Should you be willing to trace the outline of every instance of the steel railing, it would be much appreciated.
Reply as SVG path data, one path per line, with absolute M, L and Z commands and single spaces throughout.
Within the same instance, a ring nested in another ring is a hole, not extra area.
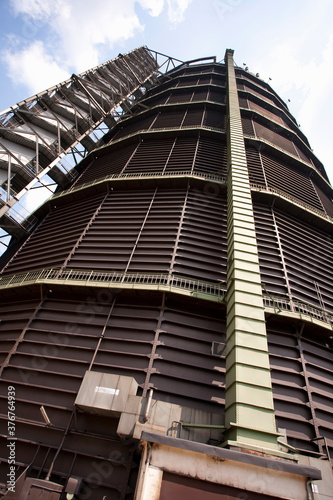
M 251 188 L 261 192 L 266 192 L 276 194 L 290 201 L 296 205 L 302 207 L 302 208 L 312 212 L 321 217 L 333 222 L 333 217 L 332 217 L 326 213 L 299 199 L 294 196 L 289 194 L 282 190 L 278 188 L 272 187 L 268 187 L 260 184 L 250 183 Z
M 16 275 L 0 277 L 0 289 L 3 289 L 26 284 L 54 281 L 63 284 L 67 282 L 78 282 L 83 284 L 117 285 L 121 284 L 126 285 L 152 286 L 153 288 L 160 287 L 167 287 L 171 289 L 180 289 L 194 294 L 196 293 L 205 294 L 223 300 L 226 290 L 226 284 L 197 280 L 186 277 L 166 274 L 162 273 L 130 273 L 86 270 L 66 269 L 62 270 L 53 268 L 21 273 Z
M 317 307 L 309 303 L 304 302 L 293 299 L 283 298 L 264 294 L 263 297 L 264 306 L 267 307 L 274 308 L 276 313 L 287 312 L 293 312 L 310 316 L 311 318 L 319 320 L 327 323 L 333 326 L 333 315 L 327 311 L 319 307 Z
M 103 177 L 95 179 L 93 181 L 84 183 L 82 184 L 74 185 L 66 190 L 54 195 L 51 199 L 55 199 L 60 197 L 95 185 L 101 183 L 108 181 L 126 179 L 135 179 L 163 177 L 190 177 L 197 178 L 199 177 L 206 180 L 217 182 L 224 184 L 226 183 L 226 177 L 215 174 L 209 174 L 198 171 L 177 170 L 179 171 L 168 171 L 162 172 L 160 171 L 133 173 L 113 174 Z
M 226 293 L 226 282 L 217 283 L 199 280 L 177 275 L 170 275 L 166 273 L 131 273 L 90 270 L 50 268 L 22 273 L 14 275 L 0 277 L 0 289 L 2 289 L 29 284 L 52 281 L 60 284 L 81 283 L 85 285 L 90 284 L 97 284 L 110 286 L 115 285 L 132 285 L 138 288 L 142 287 L 163 288 L 183 290 L 192 294 L 202 294 L 212 296 L 222 301 Z M 273 308 L 276 313 L 291 312 L 309 316 L 314 319 L 320 320 L 333 326 L 333 315 L 326 310 L 308 303 L 292 299 L 268 295 L 264 292 L 263 297 L 264 307 Z

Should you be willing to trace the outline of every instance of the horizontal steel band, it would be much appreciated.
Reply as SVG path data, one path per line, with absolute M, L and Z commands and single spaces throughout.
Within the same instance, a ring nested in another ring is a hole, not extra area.
M 208 174 L 198 171 L 187 171 L 181 170 L 180 171 L 152 172 L 114 174 L 97 179 L 93 181 L 78 185 L 61 192 L 54 195 L 51 199 L 57 199 L 70 194 L 93 186 L 99 184 L 110 181 L 129 179 L 133 180 L 140 179 L 180 178 L 190 178 L 203 180 L 225 185 L 227 181 L 225 177 L 213 174 Z M 251 191 L 262 192 L 279 197 L 315 215 L 320 217 L 326 221 L 333 223 L 333 217 L 332 217 L 304 202 L 278 188 L 268 187 L 258 184 L 250 183 Z
M 179 170 L 181 171 L 153 172 L 132 173 L 116 174 L 112 174 L 96 180 L 75 186 L 53 196 L 52 199 L 62 198 L 61 197 L 107 181 L 129 179 L 160 178 L 193 178 L 206 180 L 225 185 L 227 181 L 225 177 L 213 174 L 207 174 L 197 171 L 190 172 L 190 171 Z
M 0 290 L 35 284 L 73 284 L 85 286 L 90 286 L 143 289 L 160 290 L 186 294 L 192 296 L 199 293 L 201 298 L 223 302 L 226 291 L 226 283 L 215 283 L 162 273 L 129 273 L 102 271 L 67 269 L 63 270 L 52 268 L 0 277 Z M 264 309 L 273 309 L 276 314 L 282 315 L 298 314 L 305 320 L 311 321 L 311 319 L 317 320 L 333 327 L 333 315 L 324 310 L 306 302 L 268 295 L 263 293 Z

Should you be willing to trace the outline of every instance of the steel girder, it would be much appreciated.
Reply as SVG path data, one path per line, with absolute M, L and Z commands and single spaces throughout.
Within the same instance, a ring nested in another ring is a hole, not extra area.
M 74 180 L 73 166 L 96 147 L 96 141 L 113 126 L 122 114 L 129 111 L 132 104 L 148 87 L 155 83 L 157 75 L 175 65 L 174 59 L 142 46 L 125 54 L 120 54 L 115 58 L 78 75 L 73 74 L 69 79 L 31 97 L 3 111 L 0 115 L 0 226 L 8 233 L 18 237 L 29 230 L 32 225 L 32 220 L 26 220 L 11 208 L 31 189 L 36 187 L 46 173 L 58 185 L 63 188 Z M 66 156 L 71 155 L 72 165 L 67 166 Z M 175 60 L 178 64 L 183 61 Z

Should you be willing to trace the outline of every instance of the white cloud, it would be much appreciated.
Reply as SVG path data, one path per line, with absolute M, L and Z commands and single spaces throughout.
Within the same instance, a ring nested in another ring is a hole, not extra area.
M 16 15 L 22 14 L 34 19 L 43 20 L 47 19 L 60 12 L 66 10 L 66 2 L 63 0 L 11 0 L 11 4 L 13 8 Z
M 141 23 L 135 8 L 138 4 L 153 17 L 161 15 L 165 6 L 168 8 L 167 13 L 169 21 L 173 24 L 181 22 L 184 18 L 184 13 L 192 0 L 117 0 L 9 0 L 16 16 L 20 16 L 24 23 L 25 31 L 29 28 L 35 38 L 41 33 L 45 33 L 45 27 L 48 33 L 46 37 L 39 41 L 27 36 L 15 37 L 7 37 L 11 47 L 1 51 L 2 58 L 7 65 L 9 74 L 14 82 L 25 83 L 32 94 L 46 87 L 64 79 L 73 72 L 79 73 L 102 62 L 117 44 L 122 43 L 131 38 L 136 34 L 144 31 L 144 27 Z M 32 41 L 27 47 L 27 38 Z
M 136 32 L 142 31 L 143 27 L 140 22 L 134 10 L 134 2 L 131 0 L 124 0 L 121 2 L 117 2 L 117 8 L 105 9 L 105 0 L 95 0 L 94 2 L 84 3 L 80 0 L 71 0 L 70 5 L 71 11 L 69 15 L 63 16 L 61 13 L 52 20 L 51 27 L 57 35 L 59 39 L 59 48 L 62 54 L 62 58 L 65 64 L 73 68 L 75 72 L 80 72 L 101 62 L 99 54 L 103 46 L 112 49 L 115 44 L 126 40 L 134 36 Z
M 192 1 L 193 0 L 167 0 L 168 6 L 168 17 L 171 22 L 176 24 L 183 21 L 185 16 L 184 17 L 185 12 Z
M 333 37 L 330 24 L 320 24 L 317 18 L 323 13 L 312 9 L 304 14 L 305 20 L 299 26 L 295 23 L 295 32 L 281 41 L 281 37 L 273 39 L 271 44 L 263 45 L 261 50 L 260 59 L 251 62 L 250 70 L 259 71 L 264 80 L 268 81 L 268 77 L 272 78 L 272 88 L 287 102 L 290 111 L 300 124 L 302 132 L 308 137 L 315 154 L 323 163 L 330 178 L 333 179 L 333 163 L 331 153 L 327 146 L 330 142 L 331 124 L 330 110 L 327 104 L 330 100 L 333 84 L 333 72 L 331 68 L 333 57 Z M 305 25 L 310 28 L 304 29 Z
M 151 16 L 155 17 L 159 16 L 162 12 L 164 7 L 164 0 L 137 0 L 141 7 L 146 10 L 147 10 L 151 11 L 149 12 Z
M 47 53 L 43 44 L 41 41 L 36 41 L 25 49 L 19 52 L 13 52 L 8 50 L 2 55 L 8 67 L 9 73 L 14 82 L 26 85 L 30 92 L 32 94 L 45 89 L 68 78 L 69 74 L 59 66 L 55 60 Z

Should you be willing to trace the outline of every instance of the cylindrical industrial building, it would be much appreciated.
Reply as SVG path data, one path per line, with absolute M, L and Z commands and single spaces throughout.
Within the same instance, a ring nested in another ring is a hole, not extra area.
M 31 234 L 4 255 L 0 286 L 1 395 L 3 435 L 7 436 L 7 388 L 15 387 L 16 411 L 15 432 L 17 489 L 25 499 L 30 491 L 43 491 L 42 499 L 52 498 L 107 499 L 226 498 L 309 498 L 333 498 L 333 493 L 321 493 L 332 484 L 330 457 L 333 453 L 332 385 L 333 293 L 333 192 L 325 171 L 287 107 L 270 85 L 246 70 L 233 65 L 232 51 L 228 49 L 223 63 L 211 58 L 182 64 L 163 75 L 142 95 L 76 168 L 78 174 L 68 188 L 60 190 L 34 214 L 39 222 Z M 3 479 L 8 472 L 6 449 L 0 467 Z

